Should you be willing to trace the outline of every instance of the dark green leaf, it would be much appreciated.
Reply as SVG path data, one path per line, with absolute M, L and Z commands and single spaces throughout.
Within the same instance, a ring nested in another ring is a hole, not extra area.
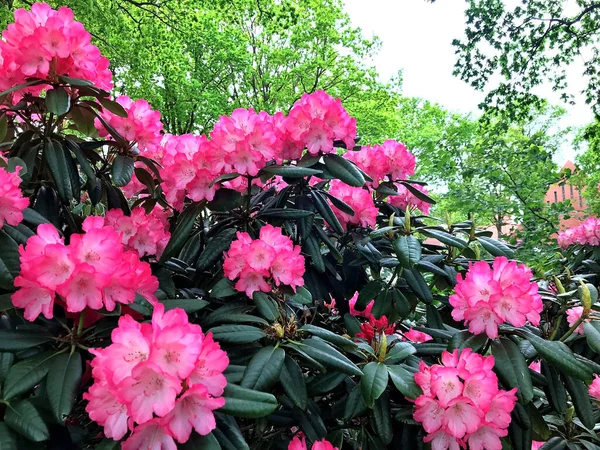
M 208 301 L 200 299 L 194 298 L 190 298 L 188 299 L 162 299 L 158 301 L 165 306 L 165 311 L 167 311 L 175 308 L 179 308 L 183 309 L 186 313 L 190 313 L 198 311 L 206 307 L 209 303 Z
M 464 239 L 454 236 L 448 232 L 435 229 L 419 228 L 418 231 L 422 234 L 429 237 L 434 238 L 445 244 L 449 246 L 463 249 L 469 244 Z
M 14 290 L 14 279 L 20 272 L 19 252 L 17 243 L 12 239 L 2 230 L 0 230 L 0 257 L 0 288 L 5 289 L 10 291 Z M 6 344 L 0 341 L 0 350 L 2 350 L 2 346 Z M 8 342 L 6 345 L 10 345 Z
M 271 174 L 278 175 L 289 178 L 301 178 L 310 176 L 314 175 L 318 175 L 322 174 L 322 171 L 314 169 L 304 167 L 294 166 L 270 166 L 262 169 L 263 171 Z
M 360 382 L 362 394 L 366 404 L 369 408 L 373 408 L 375 402 L 386 389 L 388 381 L 388 367 L 382 363 L 374 362 L 369 362 L 363 369 L 363 375 Z
M 221 231 L 209 240 L 206 246 L 200 255 L 196 264 L 196 269 L 202 271 L 214 265 L 219 259 L 223 257 L 223 252 L 229 249 L 237 231 L 235 228 L 229 228 Z
M 210 293 L 211 297 L 216 299 L 222 298 L 229 297 L 237 294 L 237 291 L 234 290 L 231 282 L 226 278 L 222 278 L 214 285 Z
M 394 250 L 403 268 L 410 268 L 420 260 L 421 256 L 421 245 L 418 239 L 412 236 L 400 236 L 394 243 Z
M 217 428 L 213 432 L 223 450 L 250 450 L 234 418 L 223 414 L 216 413 L 215 415 L 217 424 Z
M 54 361 L 54 359 L 57 355 L 53 352 L 45 352 L 33 357 L 23 360 L 11 367 L 7 374 L 3 393 L 4 399 L 10 399 L 31 389 L 38 384 L 47 374 Z
M 216 437 L 211 433 L 205 436 L 203 436 L 193 433 L 189 439 L 185 444 L 178 446 L 182 450 L 221 450 L 221 446 L 218 441 Z
M 57 142 L 46 138 L 44 146 L 44 155 L 60 198 L 63 202 L 67 203 L 73 199 L 70 173 L 65 156 L 67 155 L 63 150 L 62 146 Z
M 423 277 L 420 273 L 415 267 L 411 269 L 405 269 L 402 274 L 408 285 L 415 295 L 426 304 L 430 304 L 433 300 L 433 295 L 427 283 Z
M 558 413 L 563 414 L 567 411 L 567 394 L 563 383 L 556 369 L 549 365 L 544 361 L 541 362 L 541 374 L 546 378 L 547 385 L 543 387 L 547 398 L 550 404 Z
M 320 395 L 326 395 L 331 393 L 331 391 L 341 384 L 345 380 L 349 377 L 347 374 L 339 372 L 332 371 L 321 375 L 311 378 L 308 383 L 309 393 L 311 396 Z
M 356 365 L 341 353 L 322 340 L 317 338 L 311 338 L 303 341 L 299 344 L 294 344 L 293 348 L 297 347 L 318 362 L 322 364 L 336 369 L 346 374 L 360 376 L 363 374 Z
M 134 162 L 132 158 L 128 156 L 119 154 L 115 158 L 112 165 L 111 172 L 112 178 L 114 185 L 118 187 L 122 187 L 128 184 L 132 177 L 134 170 Z
M 329 225 L 333 231 L 339 234 L 344 234 L 344 230 L 338 219 L 335 215 L 333 211 L 328 203 L 324 197 L 317 191 L 312 192 L 313 201 L 314 205 L 319 213 L 323 218 Z
M 600 354 L 600 324 L 596 321 L 591 322 L 583 322 L 584 331 L 584 335 L 590 348 L 596 352 L 596 353 Z
M 491 345 L 492 351 L 495 361 L 495 369 L 504 385 L 510 388 L 518 388 L 517 395 L 520 401 L 525 404 L 530 402 L 533 397 L 533 389 L 532 382 L 527 362 L 516 344 L 509 339 L 503 337 L 498 340 L 494 340 Z
M 400 181 L 400 183 L 410 191 L 410 193 L 422 201 L 429 204 L 436 204 L 436 201 L 426 194 L 412 185 L 411 183 L 404 181 Z
M 0 353 L 0 386 L 4 383 L 8 373 L 14 362 L 15 357 L 13 353 Z
M 595 425 L 595 419 L 587 386 L 583 381 L 569 376 L 562 376 L 565 386 L 570 395 L 577 416 L 586 428 L 593 430 Z
M 5 416 L 5 423 L 11 428 L 32 441 L 39 442 L 49 439 L 50 435 L 48 428 L 42 417 L 35 407 L 28 400 L 22 400 L 11 404 L 7 410 Z
M 346 420 L 350 420 L 356 417 L 362 416 L 366 412 L 367 408 L 362 394 L 360 385 L 356 385 L 350 393 L 347 398 L 345 403 L 344 416 L 343 418 Z
M 255 342 L 265 337 L 265 333 L 260 329 L 256 327 L 245 325 L 223 325 L 209 329 L 213 334 L 214 339 L 218 342 L 238 344 Z
M 318 272 L 323 273 L 325 272 L 325 265 L 323 257 L 321 251 L 319 243 L 315 236 L 310 235 L 304 237 L 303 242 L 303 247 L 311 257 L 311 264 Z
M 325 191 L 319 191 L 324 195 L 332 202 L 333 206 L 334 206 L 344 213 L 353 216 L 355 215 L 354 211 L 351 206 L 339 199 Z
M 191 234 L 196 218 L 200 213 L 204 205 L 203 203 L 192 203 L 181 213 L 178 219 L 174 230 L 171 234 L 171 237 L 161 257 L 160 262 L 163 263 L 169 259 L 173 255 L 178 254 L 181 249 Z
M 461 350 L 468 348 L 472 349 L 473 353 L 479 351 L 486 344 L 488 339 L 485 333 L 474 335 L 466 330 L 454 333 L 448 345 L 448 351 L 451 352 L 456 349 Z
M 26 349 L 51 341 L 53 337 L 49 332 L 38 330 L 14 330 L 0 329 L 0 351 L 14 351 Z
M 47 376 L 47 393 L 50 406 L 53 413 L 58 422 L 63 424 L 70 413 L 73 407 L 82 375 L 82 364 L 80 352 L 74 352 L 69 354 L 63 354 L 59 355 L 55 358 Z
M 386 446 L 391 443 L 393 436 L 393 430 L 389 397 L 384 393 L 376 400 L 373 409 L 373 428 L 377 435 Z
M 338 334 L 328 330 L 324 328 L 319 327 L 309 324 L 305 324 L 298 330 L 307 332 L 319 337 L 337 346 L 346 351 L 350 352 L 354 352 L 357 348 L 356 343 Z
M 515 254 L 514 250 L 509 247 L 505 244 L 497 240 L 485 236 L 477 237 L 477 241 L 481 244 L 483 248 L 489 252 L 493 256 L 504 256 L 510 259 L 514 258 Z
M 263 417 L 273 412 L 277 407 L 277 400 L 273 395 L 245 388 L 232 384 L 228 384 L 223 395 L 225 399 L 226 403 L 219 411 L 223 413 L 238 417 L 247 418 L 256 418 Z
M 0 422 L 0 450 L 19 450 L 18 441 L 17 435 L 7 426 L 5 422 Z
M 414 354 L 416 351 L 415 347 L 410 343 L 406 342 L 402 342 L 396 341 L 391 349 L 387 352 L 385 363 L 388 364 L 396 364 L 403 361 L 410 355 Z
M 8 123 L 6 115 L 2 115 L 0 118 L 0 142 L 2 142 L 6 136 L 7 135 Z
M 540 450 L 563 450 L 568 447 L 567 446 L 567 442 L 563 437 L 558 436 L 554 437 L 553 437 L 546 442 L 543 446 L 538 449 Z
M 257 217 L 265 218 L 290 219 L 298 219 L 308 217 L 314 215 L 314 213 L 310 211 L 303 210 L 290 208 L 272 208 L 261 211 L 257 215 Z
M 221 188 L 216 191 L 213 200 L 209 202 L 207 206 L 211 211 L 222 212 L 230 212 L 235 209 L 241 206 L 243 202 L 243 197 L 241 193 L 237 191 L 230 189 L 225 188 Z
M 259 291 L 253 292 L 253 299 L 256 306 L 260 314 L 271 323 L 275 321 L 279 316 L 279 310 L 277 302 L 273 298 L 267 294 Z
M 128 114 L 122 105 L 121 105 L 115 101 L 109 99 L 105 97 L 99 97 L 98 100 L 103 107 L 110 112 L 120 117 L 127 118 Z
M 305 380 L 301 369 L 294 359 L 286 355 L 279 379 L 284 391 L 294 404 L 301 409 L 306 409 L 307 403 L 307 392 Z
M 414 374 L 410 372 L 401 366 L 386 366 L 390 377 L 395 387 L 406 397 L 413 400 L 422 394 L 421 388 L 414 382 Z
M 50 223 L 47 219 L 36 211 L 30 208 L 26 208 L 23 212 L 24 222 L 26 222 L 33 225 L 37 225 L 46 223 Z
M 88 80 L 70 77 L 62 75 L 58 77 L 61 81 L 72 86 L 81 87 L 90 87 L 94 86 L 94 83 Z
M 548 341 L 528 332 L 526 337 L 542 358 L 565 374 L 583 380 L 588 380 L 592 378 L 593 372 L 588 364 L 575 358 L 571 349 L 562 342 L 558 341 Z
M 274 348 L 272 345 L 261 349 L 253 356 L 245 370 L 240 386 L 246 388 L 257 390 L 266 390 L 278 381 L 282 369 L 285 356 L 285 351 L 280 348 Z
M 360 332 L 360 323 L 357 318 L 348 313 L 346 313 L 343 318 L 344 322 L 344 326 L 345 326 L 347 331 L 350 336 L 354 336 L 355 334 Z
M 71 99 L 69 95 L 65 89 L 61 87 L 57 87 L 53 89 L 46 92 L 45 102 L 48 112 L 49 112 L 57 116 L 61 116 L 65 114 L 69 111 L 71 104 Z
M 542 414 L 535 405 L 533 401 L 527 404 L 525 408 L 529 417 L 531 422 L 531 426 L 533 434 L 533 439 L 539 441 L 545 441 L 549 439 L 551 435 L 551 432 Z
M 360 290 L 358 298 L 356 302 L 355 307 L 358 311 L 363 311 L 370 302 L 372 300 L 376 298 L 385 286 L 384 282 L 380 280 L 373 280 L 368 283 Z
M 338 179 L 351 186 L 358 187 L 364 186 L 365 180 L 360 170 L 353 163 L 338 155 L 332 154 L 328 154 L 323 157 L 326 166 L 330 173 Z

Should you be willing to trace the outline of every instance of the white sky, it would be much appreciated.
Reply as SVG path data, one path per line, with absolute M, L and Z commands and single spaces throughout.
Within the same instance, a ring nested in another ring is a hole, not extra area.
M 417 96 L 438 103 L 448 109 L 460 112 L 478 114 L 477 105 L 484 99 L 484 94 L 475 90 L 452 74 L 455 59 L 454 48 L 451 43 L 454 38 L 461 38 L 464 33 L 464 11 L 466 7 L 466 0 L 438 0 L 432 4 L 422 0 L 345 0 L 346 9 L 354 25 L 360 27 L 366 37 L 377 36 L 382 40 L 382 48 L 373 61 L 383 79 L 387 79 L 402 68 L 403 74 L 403 91 L 406 96 Z M 581 97 L 574 106 L 564 105 L 557 94 L 548 87 L 542 87 L 536 92 L 554 103 L 564 106 L 567 110 L 567 117 L 562 121 L 561 126 L 583 126 L 593 120 L 593 114 Z M 569 78 L 570 89 L 574 92 L 584 86 L 580 70 L 575 66 Z M 569 143 L 554 160 L 559 164 L 575 157 L 574 152 Z

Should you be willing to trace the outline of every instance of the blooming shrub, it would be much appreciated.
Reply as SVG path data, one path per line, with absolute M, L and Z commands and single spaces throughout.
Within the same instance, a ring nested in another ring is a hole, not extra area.
M 399 141 L 357 148 L 357 124 L 338 100 L 321 91 L 303 95 L 287 114 L 238 109 L 218 121 L 206 136 L 164 134 L 160 114 L 144 100 L 122 96 L 111 100 L 108 66 L 70 11 L 36 3 L 29 12 L 20 9 L 0 48 L 0 83 L 16 90 L 0 92 L 0 190 L 0 394 L 0 446 L 19 449 L 58 448 L 146 450 L 207 449 L 375 450 L 401 448 L 520 450 L 559 448 L 582 450 L 600 447 L 599 423 L 600 323 L 597 291 L 600 259 L 597 242 L 588 237 L 573 242 L 564 252 L 547 256 L 560 271 L 535 273 L 515 260 L 514 247 L 494 239 L 470 221 L 454 223 L 425 216 L 433 200 L 421 183 L 406 178 L 415 173 L 416 159 Z
M 596 246 L 600 245 L 600 219 L 590 217 L 580 224 L 564 231 L 558 233 L 558 243 L 561 247 L 566 248 L 574 244 Z

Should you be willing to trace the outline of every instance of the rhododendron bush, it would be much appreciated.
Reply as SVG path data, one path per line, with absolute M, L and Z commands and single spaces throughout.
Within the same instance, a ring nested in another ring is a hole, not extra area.
M 379 145 L 359 146 L 359 126 L 339 100 L 322 91 L 302 94 L 287 114 L 240 109 L 226 113 L 202 136 L 164 134 L 160 113 L 144 100 L 112 95 L 109 67 L 69 9 L 34 4 L 29 11 L 19 10 L 0 44 L 0 265 L 0 448 L 37 449 L 269 449 L 308 450 L 411 448 L 492 450 L 517 449 L 600 448 L 596 424 L 600 422 L 600 327 L 597 298 L 600 251 L 593 219 L 557 239 L 565 249 L 559 256 L 564 272 L 534 274 L 524 261 L 515 261 L 513 249 L 468 221 L 454 224 L 426 216 L 433 201 L 424 183 L 411 179 L 418 161 L 402 143 L 390 139 Z

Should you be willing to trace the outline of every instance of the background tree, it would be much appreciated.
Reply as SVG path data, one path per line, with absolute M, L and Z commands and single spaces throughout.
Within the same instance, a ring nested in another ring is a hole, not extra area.
M 466 15 L 466 39 L 454 41 L 458 56 L 454 73 L 476 88 L 489 92 L 483 104 L 499 106 L 511 106 L 510 111 L 516 112 L 514 101 L 518 100 L 524 111 L 533 104 L 539 104 L 540 99 L 532 93 L 532 89 L 543 83 L 549 82 L 555 90 L 559 91 L 565 101 L 572 101 L 574 92 L 570 91 L 566 79 L 569 68 L 575 61 L 583 62 L 582 76 L 588 81 L 585 90 L 586 101 L 598 112 L 600 107 L 598 96 L 600 89 L 600 52 L 597 46 L 600 34 L 598 23 L 600 19 L 600 0 L 582 0 L 575 2 L 563 0 L 515 2 L 513 6 L 508 6 L 504 0 L 470 0 Z M 493 86 L 496 74 L 502 79 L 497 86 Z
M 377 38 L 365 39 L 359 29 L 352 27 L 340 0 L 262 0 L 258 1 L 242 0 L 211 2 L 199 0 L 180 0 L 139 2 L 132 0 L 56 0 L 48 2 L 55 6 L 68 5 L 97 39 L 100 49 L 110 60 L 115 73 L 116 89 L 135 98 L 144 98 L 162 112 L 167 132 L 180 134 L 205 130 L 222 114 L 228 113 L 236 107 L 250 107 L 272 113 L 278 110 L 287 111 L 302 93 L 323 89 L 340 98 L 356 117 L 380 117 L 385 105 L 399 94 L 400 78 L 388 83 L 381 83 L 374 68 L 364 64 L 378 49 L 380 44 Z M 0 13 L 0 27 L 10 22 L 14 8 L 27 6 L 29 2 L 16 0 Z

